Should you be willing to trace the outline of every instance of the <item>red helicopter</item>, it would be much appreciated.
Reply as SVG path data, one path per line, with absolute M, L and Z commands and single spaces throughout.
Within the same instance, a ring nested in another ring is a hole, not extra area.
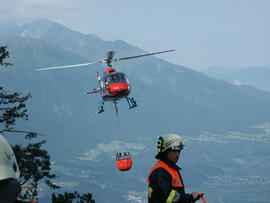
M 158 52 L 139 55 L 127 57 L 119 58 L 114 58 L 114 51 L 109 51 L 106 58 L 100 61 L 88 63 L 71 65 L 60 66 L 38 69 L 37 71 L 45 70 L 58 69 L 76 67 L 83 66 L 87 66 L 93 64 L 106 64 L 106 69 L 101 77 L 98 71 L 98 76 L 99 87 L 92 90 L 86 93 L 88 94 L 96 93 L 100 92 L 102 97 L 99 106 L 98 113 L 104 112 L 104 103 L 108 101 L 112 101 L 115 105 L 116 113 L 118 116 L 118 111 L 117 104 L 118 100 L 125 98 L 126 99 L 130 109 L 136 107 L 137 104 L 133 97 L 129 97 L 131 89 L 127 76 L 124 72 L 120 72 L 115 68 L 112 67 L 112 62 L 130 59 L 147 56 L 164 53 L 174 51 L 176 50 L 167 50 Z

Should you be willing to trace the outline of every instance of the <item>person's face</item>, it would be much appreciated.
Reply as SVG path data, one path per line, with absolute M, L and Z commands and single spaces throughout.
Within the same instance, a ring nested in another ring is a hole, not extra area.
M 167 159 L 175 163 L 177 162 L 180 156 L 180 151 L 178 150 L 170 150 L 167 154 Z

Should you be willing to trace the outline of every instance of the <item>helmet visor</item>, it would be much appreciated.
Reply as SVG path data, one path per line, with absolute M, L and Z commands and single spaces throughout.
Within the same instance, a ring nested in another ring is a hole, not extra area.
M 185 145 L 180 145 L 178 146 L 173 146 L 172 145 L 171 150 L 175 151 L 179 151 L 183 150 L 184 146 Z

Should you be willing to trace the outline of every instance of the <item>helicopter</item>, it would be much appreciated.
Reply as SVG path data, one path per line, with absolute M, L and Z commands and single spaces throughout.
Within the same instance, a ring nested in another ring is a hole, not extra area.
M 103 75 L 100 74 L 99 71 L 97 72 L 98 84 L 99 84 L 98 88 L 93 88 L 93 90 L 87 92 L 87 94 L 100 93 L 101 95 L 101 100 L 99 104 L 98 111 L 99 114 L 104 112 L 104 104 L 109 101 L 114 103 L 117 117 L 118 117 L 118 113 L 117 102 L 120 100 L 125 98 L 129 106 L 129 110 L 137 106 L 137 102 L 135 101 L 133 97 L 129 97 L 130 92 L 131 88 L 127 75 L 123 72 L 119 72 L 116 68 L 113 68 L 112 63 L 113 62 L 147 56 L 169 52 L 176 51 L 174 50 L 167 50 L 163 51 L 133 56 L 118 58 L 114 58 L 114 51 L 110 51 L 107 53 L 107 57 L 100 61 L 92 62 L 88 63 L 60 66 L 50 67 L 46 68 L 36 69 L 36 71 L 40 71 L 56 69 L 70 68 L 74 67 L 87 66 L 94 64 L 105 64 L 107 68 L 103 71 Z

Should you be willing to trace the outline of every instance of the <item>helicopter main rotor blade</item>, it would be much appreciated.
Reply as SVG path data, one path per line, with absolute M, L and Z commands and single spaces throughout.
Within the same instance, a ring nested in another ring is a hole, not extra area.
M 151 53 L 139 55 L 127 57 L 119 58 L 113 58 L 114 54 L 113 50 L 108 52 L 108 57 L 100 61 L 88 63 L 80 64 L 69 65 L 61 66 L 48 67 L 46 68 L 36 69 L 36 71 L 40 71 L 56 69 L 72 68 L 73 67 L 87 66 L 93 64 L 107 64 L 107 67 L 111 67 L 111 62 L 113 61 L 117 61 L 129 59 L 141 57 L 153 55 L 158 54 L 174 51 L 176 50 L 165 50 L 167 51 L 163 51 Z
M 41 71 L 45 70 L 58 69 L 70 68 L 74 67 L 87 66 L 92 64 L 105 63 L 102 61 L 97 61 L 99 62 L 95 62 L 80 64 L 69 65 L 61 66 L 50 67 L 46 68 L 36 69 L 36 71 Z
M 113 59 L 114 61 L 118 61 L 123 60 L 135 58 L 147 56 L 158 54 L 169 52 L 175 51 L 175 49 L 173 50 L 169 50 L 157 52 L 151 53 L 140 55 L 128 57 L 118 58 Z

